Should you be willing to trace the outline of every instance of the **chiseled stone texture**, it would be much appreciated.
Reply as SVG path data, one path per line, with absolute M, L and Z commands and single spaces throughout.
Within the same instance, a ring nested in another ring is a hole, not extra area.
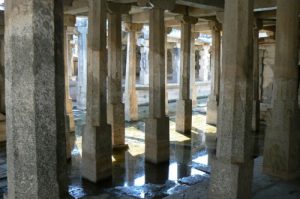
M 177 100 L 176 117 L 176 131 L 187 134 L 189 134 L 191 133 L 192 123 L 192 100 L 179 100 L 178 102 Z
M 160 163 L 167 162 L 169 159 L 169 118 L 167 117 L 164 117 L 160 118 L 151 118 L 146 120 L 145 131 L 145 157 L 148 162 L 155 163 Z
M 108 104 L 109 109 L 108 116 L 109 123 L 111 124 L 112 132 L 112 141 L 113 147 L 120 147 L 123 145 L 125 145 L 125 124 L 124 117 L 125 117 L 124 105 L 123 103 L 119 103 L 117 104 Z
M 212 95 L 210 95 L 208 99 L 207 105 L 207 109 L 206 122 L 207 124 L 216 125 L 217 125 L 218 108 L 216 96 Z
M 64 106 L 64 73 L 63 50 L 63 5 L 61 1 L 54 1 L 46 0 L 42 1 L 30 0 L 12 0 L 6 2 L 5 57 L 7 124 L 8 196 L 9 199 L 43 199 L 66 198 L 63 195 L 67 189 L 65 185 L 66 170 L 65 165 L 66 160 Z

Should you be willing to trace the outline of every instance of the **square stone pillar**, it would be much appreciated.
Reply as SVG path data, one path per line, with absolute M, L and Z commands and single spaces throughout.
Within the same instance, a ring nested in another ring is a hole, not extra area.
M 262 25 L 262 23 L 259 19 L 255 19 L 257 20 L 254 20 L 253 39 L 253 104 L 252 123 L 252 129 L 253 131 L 258 133 L 260 125 L 260 99 L 259 90 L 260 92 L 259 85 L 259 67 L 260 69 L 259 62 L 259 30 Z
M 253 136 L 251 130 L 252 109 L 253 99 L 252 95 L 253 81 L 252 83 L 253 67 L 253 0 L 226 0 L 225 7 L 223 33 L 223 42 L 222 71 L 220 93 L 217 136 L 217 142 L 216 159 L 213 161 L 209 191 L 209 199 L 216 199 L 223 198 L 230 199 L 250 199 L 252 195 L 251 191 L 253 170 Z
M 216 21 L 215 21 L 210 24 L 212 28 L 212 51 L 211 56 L 212 64 L 212 68 L 211 89 L 211 93 L 209 96 L 207 104 L 207 110 L 206 123 L 208 124 L 217 125 L 218 102 L 219 100 L 220 80 L 220 70 L 221 50 L 221 25 Z
M 136 53 L 136 48 L 137 36 L 136 38 L 137 31 L 140 31 L 144 25 L 140 24 L 126 23 L 125 28 L 128 33 L 127 48 L 126 70 L 125 85 L 125 119 L 128 121 L 134 121 L 138 120 L 138 101 L 136 89 L 136 66 L 137 68 L 136 58 L 137 54 Z
M 109 14 L 108 15 L 108 64 L 108 121 L 111 125 L 112 129 L 112 140 L 113 148 L 119 149 L 123 149 L 128 147 L 128 145 L 125 145 L 125 118 L 124 105 L 122 101 L 123 92 L 122 89 L 122 45 L 121 38 L 122 40 L 121 17 L 121 13 L 128 13 L 130 6 L 126 6 L 122 4 L 110 3 L 108 5 Z
M 14 0 L 6 1 L 5 14 L 5 43 L 6 107 L 7 147 L 8 191 L 7 199 L 16 199 L 67 198 L 66 167 L 65 111 L 64 102 L 65 94 L 63 36 L 63 2 L 46 0 L 42 1 L 28 0 L 24 1 Z
M 162 4 L 169 6 L 172 4 L 174 7 L 174 1 L 151 1 L 154 7 L 150 10 L 149 15 L 149 49 L 150 47 L 149 56 L 149 72 L 150 77 L 149 86 L 149 119 L 146 120 L 145 133 L 145 157 L 146 161 L 151 162 L 156 164 L 169 161 L 169 119 L 165 113 L 165 94 L 166 90 L 165 69 L 165 34 L 164 11 L 164 7 Z M 138 1 L 143 4 L 147 1 Z
M 300 132 L 298 102 L 299 71 L 298 64 L 299 24 L 299 0 L 293 0 L 287 1 L 283 0 L 277 0 L 276 42 L 276 51 L 275 64 L 273 70 L 274 76 L 273 87 L 272 106 L 270 122 L 267 125 L 266 133 L 265 137 L 263 169 L 264 173 L 282 178 L 283 179 L 289 179 L 298 177 L 300 172 L 300 143 Z
M 194 38 L 192 35 L 192 24 L 195 24 L 198 20 L 195 18 L 184 16 L 180 19 L 181 21 L 181 53 L 180 72 L 181 74 L 180 83 L 179 100 L 177 101 L 176 118 L 176 130 L 183 133 L 187 133 L 187 134 L 191 133 L 192 123 L 192 111 L 191 88 L 190 82 L 191 70 L 191 43 L 194 42 Z
M 82 148 L 82 177 L 90 181 L 95 182 L 111 177 L 112 173 L 112 144 L 111 127 L 107 122 L 107 69 L 106 29 L 106 0 L 90 0 L 89 3 L 88 52 L 88 66 L 87 109 L 85 131 L 84 129 Z

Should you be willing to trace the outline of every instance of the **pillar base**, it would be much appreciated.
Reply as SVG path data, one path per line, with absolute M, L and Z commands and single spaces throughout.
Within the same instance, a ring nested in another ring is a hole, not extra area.
M 146 120 L 145 131 L 145 158 L 147 162 L 153 163 L 155 164 L 167 162 L 169 161 L 169 117 L 163 117 L 161 118 L 150 118 Z
M 253 161 L 248 159 L 248 162 L 240 164 L 234 164 L 216 159 L 212 160 L 212 161 L 212 167 L 213 171 L 211 174 L 210 184 L 209 188 L 208 197 L 210 199 L 218 199 L 222 198 L 235 199 L 241 199 L 239 198 L 247 199 L 252 199 L 252 194 L 251 190 L 252 186 L 253 170 Z
M 125 145 L 125 121 L 124 104 L 122 103 L 118 103 L 116 104 L 108 104 L 108 111 L 107 113 L 108 117 L 108 122 L 111 126 L 112 132 L 112 141 L 113 147 L 117 146 L 121 145 L 119 146 Z
M 191 133 L 192 125 L 192 100 L 179 100 L 177 101 L 176 116 L 176 131 L 187 134 L 189 134 Z
M 300 126 L 299 122 L 300 116 L 296 106 L 295 109 L 289 109 L 287 102 L 283 100 L 279 100 L 275 99 L 273 102 L 273 108 L 271 114 L 271 119 L 266 129 L 264 149 L 263 160 L 263 172 L 269 175 L 278 177 L 282 179 L 288 180 L 293 178 L 299 176 L 300 166 L 300 156 L 299 152 L 300 148 L 299 144 L 300 142 Z M 290 111 L 293 110 L 294 112 Z
M 132 101 L 127 100 L 125 103 L 126 104 L 125 107 L 125 121 L 129 121 L 127 122 L 134 121 L 138 121 L 138 108 L 137 95 L 131 94 L 135 96 L 130 96 L 135 99 L 130 100 Z
M 121 145 L 113 145 L 113 151 L 124 151 L 128 149 L 129 148 L 128 144 L 123 144 Z
M 207 103 L 207 107 L 206 122 L 208 124 L 214 125 L 217 125 L 217 115 L 218 111 L 217 98 L 218 97 L 210 95 Z
M 102 180 L 106 179 L 111 178 L 112 174 L 112 161 L 111 154 L 112 156 L 111 130 L 111 126 L 107 124 L 101 124 L 100 126 L 96 127 L 88 125 L 85 127 L 85 131 L 83 135 L 83 140 L 82 163 L 82 177 L 87 180 L 96 183 Z

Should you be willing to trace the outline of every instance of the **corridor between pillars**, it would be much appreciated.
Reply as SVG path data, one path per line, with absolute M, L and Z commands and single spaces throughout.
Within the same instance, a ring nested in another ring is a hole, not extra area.
M 265 140 L 263 169 L 265 173 L 271 175 L 279 177 L 283 179 L 289 179 L 299 177 L 300 163 L 300 139 L 299 124 L 298 95 L 299 78 L 298 65 L 299 21 L 299 0 L 293 0 L 288 1 L 282 0 L 277 0 L 276 42 L 276 52 L 274 70 L 273 68 L 274 76 L 271 119 L 270 122 L 267 126 Z
M 212 161 L 212 168 L 209 191 L 209 199 L 216 199 L 222 198 L 231 199 L 250 199 L 252 195 L 251 189 L 252 185 L 253 165 L 253 161 L 252 157 L 253 151 L 253 136 L 251 132 L 252 106 L 253 101 L 252 98 L 252 75 L 253 61 L 252 57 L 253 51 L 253 0 L 226 0 L 225 3 L 223 42 L 222 72 L 221 81 L 219 111 L 218 119 L 217 140 L 216 160 Z
M 41 1 L 31 0 L 22 1 L 18 0 L 5 1 L 5 68 L 6 100 L 7 154 L 8 196 L 4 196 L 9 199 L 18 199 L 67 198 L 67 193 L 66 174 L 65 111 L 64 103 L 65 95 L 63 29 L 63 2 L 46 0 Z
M 181 48 L 180 71 L 180 83 L 179 100 L 177 101 L 176 120 L 176 130 L 183 133 L 190 134 L 192 126 L 192 101 L 190 91 L 191 93 L 191 82 L 190 78 L 191 74 L 191 67 L 196 67 L 191 65 L 191 43 L 193 43 L 196 41 L 192 35 L 192 25 L 197 23 L 198 19 L 188 16 L 180 16 L 181 26 Z
M 82 176 L 90 181 L 95 182 L 111 177 L 112 173 L 112 161 L 111 157 L 112 153 L 112 148 L 111 127 L 107 122 L 107 85 L 106 81 L 107 75 L 107 60 L 106 37 L 106 0 L 89 0 L 89 7 L 88 48 L 88 68 L 87 101 L 87 106 L 86 123 L 82 139 Z

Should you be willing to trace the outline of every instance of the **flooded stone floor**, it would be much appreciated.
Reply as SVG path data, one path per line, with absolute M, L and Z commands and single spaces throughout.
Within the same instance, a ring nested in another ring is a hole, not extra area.
M 77 199 L 82 198 L 161 198 L 180 193 L 197 184 L 202 184 L 203 188 L 207 188 L 209 180 L 210 169 L 207 148 L 205 141 L 207 136 L 215 135 L 216 127 L 205 124 L 205 115 L 199 113 L 205 112 L 205 100 L 199 100 L 199 105 L 194 109 L 193 124 L 193 129 L 190 136 L 181 134 L 175 131 L 175 103 L 170 103 L 169 111 L 170 119 L 170 159 L 169 163 L 157 165 L 150 164 L 145 162 L 144 152 L 145 124 L 142 119 L 147 118 L 147 107 L 141 107 L 139 114 L 142 120 L 134 123 L 126 123 L 126 142 L 129 146 L 128 151 L 115 151 L 112 158 L 113 164 L 113 175 L 111 180 L 97 184 L 90 183 L 80 178 L 81 150 L 81 142 L 85 113 L 79 111 L 75 111 L 76 125 L 76 143 L 71 164 L 70 175 L 71 184 L 69 187 L 69 192 L 72 197 Z
M 175 111 L 176 103 L 169 103 L 170 127 L 170 160 L 168 164 L 156 165 L 145 163 L 144 158 L 144 131 L 145 125 L 143 121 L 147 116 L 148 111 L 146 106 L 139 107 L 140 122 L 126 123 L 126 143 L 130 146 L 127 151 L 118 151 L 114 152 L 112 157 L 113 165 L 113 174 L 112 179 L 96 184 L 87 181 L 81 178 L 81 141 L 84 124 L 85 112 L 74 110 L 76 122 L 76 143 L 72 155 L 72 160 L 69 164 L 68 172 L 70 181 L 69 184 L 69 193 L 72 198 L 77 199 L 136 199 L 140 198 L 153 199 L 165 198 L 170 199 L 206 199 L 208 189 L 210 173 L 210 164 L 212 160 L 211 141 L 215 139 L 216 128 L 214 126 L 206 125 L 205 117 L 206 107 L 206 99 L 200 99 L 197 106 L 193 112 L 193 129 L 190 136 L 184 135 L 175 131 Z M 300 199 L 300 179 L 292 181 L 283 181 L 262 174 L 262 157 L 258 154 L 254 166 L 253 189 L 253 199 Z M 7 192 L 6 163 L 6 159 L 5 148 L 0 148 L 0 199 L 2 198 L 2 193 Z M 260 151 L 262 151 L 264 126 L 262 122 L 262 128 L 259 135 Z

